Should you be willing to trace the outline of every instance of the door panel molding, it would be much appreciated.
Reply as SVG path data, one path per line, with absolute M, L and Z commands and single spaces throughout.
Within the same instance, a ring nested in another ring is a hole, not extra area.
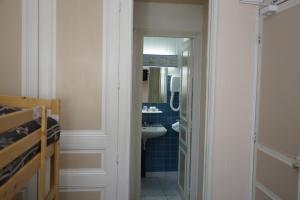
M 67 188 L 65 187 L 72 188 L 102 188 L 104 189 L 107 184 L 108 180 L 107 176 L 105 176 L 105 171 L 99 170 L 61 170 L 60 175 L 60 188 Z
M 88 153 L 100 153 L 102 157 L 102 164 L 101 168 L 89 169 L 91 168 L 75 169 L 60 169 L 60 187 L 63 192 L 65 188 L 72 189 L 79 189 L 83 191 L 88 191 L 91 189 L 98 189 L 104 192 L 103 195 L 104 199 L 111 199 L 111 194 L 107 194 L 109 188 L 114 186 L 108 186 L 108 183 L 112 184 L 111 181 L 110 171 L 112 167 L 111 163 L 115 161 L 115 157 L 111 157 L 111 152 L 109 152 L 109 148 L 111 148 L 110 137 L 102 130 L 63 130 L 61 134 L 61 153 L 71 154 L 75 153 L 84 155 Z
M 294 166 L 297 162 L 298 163 L 300 162 L 295 158 L 290 157 L 279 152 L 274 149 L 271 148 L 261 144 L 257 144 L 257 150 L 261 151 L 277 160 L 278 160 L 284 163 L 292 168 L 294 168 Z
M 296 0 L 290 0 L 286 1 L 279 5 L 279 7 L 278 12 L 282 12 L 295 6 L 300 5 L 300 1 Z
M 256 187 L 260 190 L 266 195 L 273 200 L 283 200 L 279 197 L 272 191 L 261 183 L 257 181 L 256 183 Z
M 278 196 L 283 199 L 291 199 L 296 200 L 298 193 L 298 177 L 297 175 L 298 171 L 294 169 L 277 159 L 261 151 L 257 151 L 257 164 L 256 173 L 257 171 L 256 177 L 258 182 L 262 184 L 267 188 L 274 192 Z
M 102 188 L 61 188 L 60 191 L 62 193 L 83 193 L 96 192 L 100 193 L 100 199 L 98 200 L 103 200 L 104 198 L 104 189 Z
M 102 150 L 107 147 L 108 143 L 107 139 L 108 139 L 106 134 L 105 134 L 103 130 L 72 130 L 74 131 L 68 130 L 63 130 L 61 134 L 61 150 Z

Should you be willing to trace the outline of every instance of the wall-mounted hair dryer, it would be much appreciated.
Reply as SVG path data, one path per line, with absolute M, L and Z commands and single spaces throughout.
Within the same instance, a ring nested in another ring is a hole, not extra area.
M 175 93 L 178 92 L 179 94 L 180 90 L 180 76 L 178 75 L 174 75 L 171 77 L 170 86 L 171 97 L 170 100 L 170 106 L 173 111 L 179 111 L 180 107 L 178 104 L 178 107 L 176 108 L 175 109 L 173 104 Z

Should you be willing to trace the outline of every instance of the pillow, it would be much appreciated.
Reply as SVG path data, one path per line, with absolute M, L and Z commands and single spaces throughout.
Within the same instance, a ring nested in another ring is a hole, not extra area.
M 18 111 L 22 110 L 20 108 L 10 107 L 2 105 L 0 105 L 0 115 L 4 115 Z

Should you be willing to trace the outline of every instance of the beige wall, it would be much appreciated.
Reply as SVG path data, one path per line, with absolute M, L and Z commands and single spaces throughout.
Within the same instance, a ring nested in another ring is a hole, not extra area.
M 213 146 L 213 175 L 212 200 L 241 200 L 249 199 L 250 189 L 251 146 L 251 138 L 252 108 L 253 102 L 254 64 L 256 17 L 256 7 L 247 5 L 241 4 L 236 0 L 228 0 L 224 1 L 219 1 L 217 44 L 216 67 L 215 116 L 215 120 Z
M 101 123 L 101 59 L 102 15 L 101 0 L 58 0 L 57 3 L 57 97 L 62 100 L 62 128 L 71 130 L 78 129 L 90 130 L 95 129 L 100 129 Z
M 0 94 L 13 95 L 21 95 L 21 27 L 21 0 L 0 0 Z
M 177 4 L 145 3 L 147 2 L 136 2 L 134 6 L 134 28 L 138 29 L 163 32 L 162 31 L 166 32 L 170 31 L 171 32 L 177 31 L 180 32 L 202 32 L 202 24 L 203 14 L 202 5 Z

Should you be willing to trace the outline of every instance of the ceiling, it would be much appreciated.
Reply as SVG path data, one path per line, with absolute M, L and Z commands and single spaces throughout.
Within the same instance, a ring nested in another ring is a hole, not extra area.
M 171 3 L 186 4 L 203 4 L 209 1 L 207 0 L 136 0 L 134 1 L 141 2 L 150 2 L 165 3 Z

